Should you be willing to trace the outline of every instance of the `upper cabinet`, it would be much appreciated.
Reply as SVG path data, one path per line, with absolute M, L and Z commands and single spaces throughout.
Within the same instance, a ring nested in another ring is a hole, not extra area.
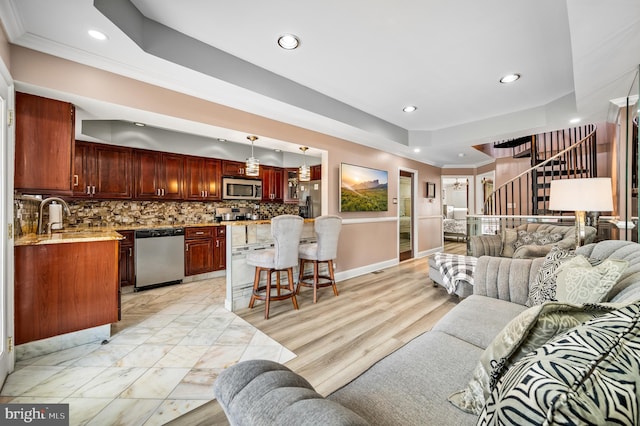
M 148 199 L 183 199 L 184 167 L 184 155 L 152 151 L 140 150 L 135 150 L 134 159 L 135 176 L 134 181 L 135 192 L 134 192 L 135 198 Z
M 221 181 L 221 161 L 217 159 L 204 158 L 200 157 L 185 157 L 185 199 L 192 200 L 197 200 L 212 201 L 221 199 L 220 187 Z
M 51 193 L 63 195 L 72 195 L 72 181 L 75 111 L 74 106 L 69 103 L 18 92 L 16 92 L 15 163 L 15 171 L 14 184 L 15 188 L 24 191 Z
M 284 180 L 284 170 L 278 167 L 264 166 L 260 166 L 260 171 L 262 178 L 262 201 L 283 202 Z
M 243 162 L 234 161 L 226 160 L 222 160 L 222 176 L 246 176 L 245 170 L 247 165 Z
M 317 180 L 321 180 L 321 165 L 315 165 L 310 167 L 310 179 L 313 181 Z
M 299 191 L 298 168 L 285 168 L 284 171 L 284 203 L 298 204 L 300 196 Z
M 91 197 L 107 199 L 130 199 L 132 195 L 131 185 L 132 177 L 132 149 L 108 145 L 76 141 L 75 147 L 73 185 L 73 197 Z

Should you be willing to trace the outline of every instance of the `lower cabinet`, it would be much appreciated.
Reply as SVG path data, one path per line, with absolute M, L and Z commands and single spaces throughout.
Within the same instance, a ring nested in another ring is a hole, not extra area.
M 119 253 L 118 264 L 119 282 L 118 313 L 118 320 L 121 320 L 121 288 L 125 286 L 133 286 L 135 283 L 135 231 L 118 231 L 124 238 L 119 243 Z
M 185 276 L 201 274 L 225 269 L 226 265 L 225 238 L 225 226 L 212 226 L 210 227 L 190 227 L 185 230 Z
M 98 326 L 118 322 L 118 240 L 99 241 L 21 246 L 15 246 L 14 312 L 15 324 L 15 344 L 17 345 Z

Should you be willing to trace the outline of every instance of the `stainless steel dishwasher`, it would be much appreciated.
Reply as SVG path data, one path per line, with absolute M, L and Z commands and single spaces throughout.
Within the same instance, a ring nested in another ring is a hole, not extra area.
M 184 228 L 163 228 L 161 229 L 144 229 L 135 231 L 135 245 L 136 279 L 134 291 L 165 285 L 180 283 L 184 277 Z

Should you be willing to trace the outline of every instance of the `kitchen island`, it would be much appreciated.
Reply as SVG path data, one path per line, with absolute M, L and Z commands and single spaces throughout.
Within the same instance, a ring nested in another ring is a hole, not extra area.
M 31 234 L 18 238 L 14 243 L 15 259 L 14 304 L 16 358 L 21 359 L 48 353 L 92 341 L 108 339 L 110 335 L 110 324 L 118 321 L 119 290 L 118 279 L 118 244 L 122 236 L 115 231 L 103 231 L 89 232 L 57 232 L 50 235 Z
M 267 249 L 273 247 L 273 239 L 271 235 L 271 220 L 258 220 L 256 221 L 238 221 L 222 222 L 221 224 L 227 226 L 226 239 L 227 258 L 226 279 L 226 288 L 225 309 L 232 311 L 248 307 L 252 291 L 255 272 L 255 267 L 246 264 L 246 255 L 252 251 Z M 316 242 L 313 219 L 305 219 L 300 244 Z M 297 267 L 294 271 L 294 276 L 297 277 Z

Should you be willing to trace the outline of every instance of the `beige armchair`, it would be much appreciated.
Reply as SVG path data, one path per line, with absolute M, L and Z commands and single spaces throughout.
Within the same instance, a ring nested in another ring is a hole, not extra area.
M 473 236 L 469 237 L 469 249 L 472 256 L 479 257 L 484 255 L 497 257 L 520 258 L 531 258 L 544 257 L 554 245 L 564 248 L 575 248 L 575 227 L 554 225 L 550 224 L 527 223 L 514 228 L 504 228 L 501 234 Z M 585 233 L 585 245 L 594 241 L 597 230 L 587 225 Z

